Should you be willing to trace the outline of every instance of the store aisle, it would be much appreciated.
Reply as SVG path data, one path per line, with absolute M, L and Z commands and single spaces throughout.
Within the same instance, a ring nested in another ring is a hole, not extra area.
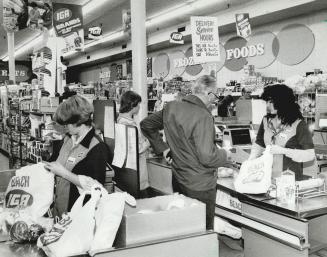
M 4 170 L 8 170 L 9 168 L 9 160 L 6 156 L 1 153 L 0 154 L 0 171 Z

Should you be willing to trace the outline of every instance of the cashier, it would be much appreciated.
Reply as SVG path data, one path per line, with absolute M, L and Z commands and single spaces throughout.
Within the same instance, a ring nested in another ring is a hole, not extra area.
M 60 104 L 54 116 L 54 121 L 65 127 L 67 133 L 63 140 L 63 143 L 59 152 L 53 154 L 52 158 L 53 162 L 46 163 L 45 168 L 56 175 L 56 185 L 54 207 L 54 215 L 59 216 L 64 212 L 69 211 L 76 200 L 79 196 L 79 192 L 84 191 L 88 191 L 94 183 L 99 183 L 104 184 L 105 178 L 106 165 L 109 158 L 109 154 L 108 149 L 104 142 L 95 134 L 95 130 L 92 125 L 92 120 L 93 106 L 84 98 L 78 95 L 69 98 L 64 102 Z
M 283 84 L 276 84 L 265 87 L 261 98 L 266 101 L 267 107 L 267 114 L 263 119 L 259 128 L 255 142 L 252 147 L 249 159 L 254 159 L 261 155 L 267 145 L 271 145 L 271 152 L 274 156 L 274 166 L 280 164 L 282 170 L 288 169 L 294 171 L 296 180 L 301 180 L 303 176 L 303 162 L 314 160 L 315 154 L 312 138 L 312 134 L 309 130 L 300 110 L 300 106 L 296 103 L 294 94 L 292 89 Z

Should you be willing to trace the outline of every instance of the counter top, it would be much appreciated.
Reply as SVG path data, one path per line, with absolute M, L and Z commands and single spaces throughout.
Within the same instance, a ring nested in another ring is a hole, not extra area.
M 322 196 L 300 200 L 296 203 L 292 204 L 288 204 L 282 203 L 276 199 L 270 197 L 264 194 L 257 195 L 245 194 L 240 193 L 236 192 L 233 183 L 233 178 L 224 178 L 222 179 L 218 179 L 217 183 L 217 187 L 223 191 L 230 193 L 233 197 L 237 197 L 241 202 L 246 203 L 274 212 L 297 219 L 304 220 L 308 218 L 327 213 L 327 196 Z

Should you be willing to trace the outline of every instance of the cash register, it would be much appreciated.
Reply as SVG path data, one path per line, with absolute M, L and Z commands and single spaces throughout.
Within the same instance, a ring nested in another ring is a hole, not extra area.
M 248 159 L 251 151 L 252 144 L 251 133 L 250 128 L 228 128 L 223 131 L 223 141 L 222 145 L 226 147 L 230 147 L 234 150 L 231 151 L 231 160 L 239 164 L 243 163 L 244 161 Z

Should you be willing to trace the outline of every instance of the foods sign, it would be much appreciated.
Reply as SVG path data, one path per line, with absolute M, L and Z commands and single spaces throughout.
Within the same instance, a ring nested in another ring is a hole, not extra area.
M 78 5 L 68 4 L 54 3 L 53 6 L 54 13 L 53 16 L 53 22 L 56 33 L 59 37 L 65 36 L 74 32 L 78 32 L 79 30 L 83 28 L 83 23 L 82 6 Z
M 194 61 L 199 63 L 212 62 L 216 62 L 220 60 L 219 44 L 218 25 L 218 20 L 216 17 L 212 17 L 193 16 L 191 19 L 192 43 Z

